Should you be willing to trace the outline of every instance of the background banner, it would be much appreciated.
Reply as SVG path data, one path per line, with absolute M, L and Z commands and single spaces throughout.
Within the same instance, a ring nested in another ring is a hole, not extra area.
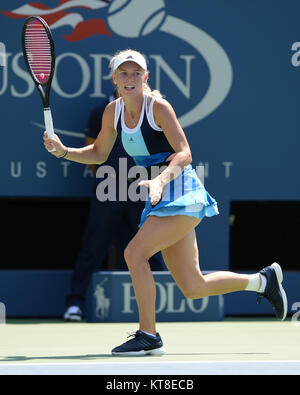
M 300 73 L 300 36 L 298 19 L 300 4 L 298 0 L 254 0 L 250 1 L 232 0 L 115 0 L 111 2 L 98 0 L 42 0 L 32 3 L 21 0 L 2 0 L 0 7 L 0 118 L 1 125 L 0 165 L 0 196 L 31 196 L 76 197 L 89 196 L 94 185 L 92 174 L 87 166 L 53 158 L 43 147 L 42 134 L 44 129 L 42 107 L 39 96 L 26 69 L 21 51 L 21 30 L 25 17 L 40 14 L 48 23 L 53 33 L 56 49 L 56 69 L 50 100 L 55 130 L 67 146 L 83 146 L 85 125 L 91 109 L 112 92 L 111 77 L 108 66 L 111 56 L 119 49 L 134 48 L 147 55 L 150 73 L 150 87 L 159 89 L 172 104 L 185 131 L 192 149 L 194 167 L 203 164 L 205 168 L 205 187 L 218 202 L 221 215 L 210 219 L 197 229 L 200 246 L 200 257 L 205 258 L 207 270 L 222 268 L 228 264 L 229 205 L 231 200 L 299 200 L 299 144 L 298 117 Z

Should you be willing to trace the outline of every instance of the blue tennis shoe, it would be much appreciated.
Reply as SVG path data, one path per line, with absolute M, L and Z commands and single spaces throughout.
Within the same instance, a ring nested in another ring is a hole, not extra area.
M 274 263 L 270 266 L 266 267 L 260 271 L 260 274 L 265 276 L 267 280 L 266 288 L 263 293 L 258 293 L 258 304 L 264 296 L 269 302 L 270 302 L 277 318 L 280 320 L 285 320 L 287 313 L 287 299 L 286 294 L 281 284 L 283 280 L 283 274 L 280 266 L 278 263 Z
M 161 355 L 165 353 L 165 349 L 163 346 L 163 342 L 158 332 L 155 336 L 151 336 L 139 330 L 127 337 L 134 337 L 111 351 L 113 355 L 135 356 L 144 355 Z

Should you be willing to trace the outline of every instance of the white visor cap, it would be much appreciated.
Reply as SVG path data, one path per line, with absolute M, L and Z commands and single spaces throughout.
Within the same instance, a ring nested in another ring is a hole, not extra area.
M 114 71 L 122 64 L 130 61 L 135 63 L 139 65 L 142 69 L 147 70 L 147 64 L 145 59 L 141 54 L 134 52 L 126 52 L 126 53 L 119 55 L 114 62 L 113 67 L 113 71 Z

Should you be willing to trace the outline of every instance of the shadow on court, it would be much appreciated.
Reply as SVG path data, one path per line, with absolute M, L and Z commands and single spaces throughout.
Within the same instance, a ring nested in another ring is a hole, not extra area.
M 52 356 L 15 356 L 0 357 L 0 362 L 21 362 L 39 360 L 76 360 L 89 361 L 114 358 L 115 359 L 122 359 L 129 358 L 127 359 L 137 358 L 141 358 L 150 359 L 158 356 L 153 356 L 149 355 L 145 356 L 119 356 L 117 357 L 111 354 L 88 354 L 84 355 Z M 265 355 L 269 355 L 272 353 L 252 352 L 234 352 L 230 353 L 222 352 L 190 352 L 188 353 L 168 353 L 164 355 L 169 356 L 222 356 L 226 355 L 231 356 L 244 356 L 249 355 L 254 356 Z M 163 356 L 160 357 L 163 359 Z
M 27 356 L 9 356 L 0 358 L 0 362 L 15 362 L 19 361 L 25 362 L 23 361 L 44 360 L 92 360 L 105 358 L 105 359 L 114 357 L 116 357 L 110 354 L 88 354 L 86 355 L 81 355 L 53 356 L 31 356 L 33 357 Z

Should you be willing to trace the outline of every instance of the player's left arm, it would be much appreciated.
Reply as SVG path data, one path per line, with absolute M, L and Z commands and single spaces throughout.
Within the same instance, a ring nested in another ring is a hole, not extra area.
M 175 153 L 166 158 L 169 163 L 168 167 L 158 176 L 151 180 L 145 180 L 140 182 L 139 185 L 148 187 L 149 193 L 149 197 L 152 205 L 156 204 L 160 201 L 163 191 L 164 186 L 168 184 L 173 179 L 177 177 L 184 169 L 188 165 L 192 162 L 192 157 L 190 148 L 185 135 L 180 125 L 173 108 L 165 99 L 160 99 L 155 101 L 153 110 L 155 123 L 162 129 L 169 143 L 175 151 Z
M 158 176 L 163 186 L 165 185 L 182 172 L 184 168 L 192 162 L 192 157 L 191 150 L 184 132 L 178 120 L 174 110 L 170 103 L 164 99 L 160 99 L 155 101 L 153 110 L 154 114 L 154 119 L 156 123 L 163 131 L 169 143 L 176 152 L 167 159 L 171 159 L 167 168 Z
M 95 138 L 88 136 L 86 136 L 85 139 L 85 146 L 90 146 L 88 145 L 94 144 L 95 140 Z M 94 175 L 96 175 L 97 167 L 98 166 L 94 164 L 90 164 L 89 166 Z

